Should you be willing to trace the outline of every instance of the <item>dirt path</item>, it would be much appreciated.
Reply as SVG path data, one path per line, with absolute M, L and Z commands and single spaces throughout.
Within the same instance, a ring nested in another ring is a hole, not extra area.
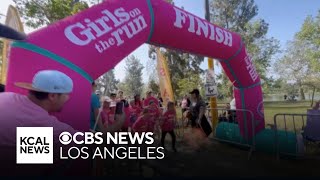
M 182 141 L 178 141 L 177 145 L 179 153 L 175 153 L 168 149 L 165 159 L 152 161 L 150 160 L 142 162 L 139 169 L 139 163 L 133 162 L 124 163 L 123 168 L 117 168 L 119 173 L 110 172 L 105 175 L 109 176 L 142 176 L 146 177 L 163 176 L 181 176 L 185 177 L 202 176 L 229 176 L 246 177 L 269 176 L 320 176 L 320 163 L 315 160 L 284 160 L 286 159 L 277 160 L 275 156 L 262 153 L 254 152 L 250 160 L 248 160 L 248 151 L 246 150 L 237 148 L 226 144 L 222 144 L 212 140 L 207 147 L 197 151 L 193 149 L 187 144 Z M 166 143 L 170 144 L 170 140 Z

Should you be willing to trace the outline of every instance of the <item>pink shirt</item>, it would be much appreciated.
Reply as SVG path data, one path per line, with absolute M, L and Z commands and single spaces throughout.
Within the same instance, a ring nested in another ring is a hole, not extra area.
M 55 116 L 51 116 L 48 112 L 39 106 L 30 101 L 27 96 L 9 92 L 0 93 L 0 145 L 9 146 L 16 146 L 16 127 L 53 127 L 54 142 L 60 145 L 59 138 L 60 133 L 64 131 L 70 132 L 72 134 L 76 132 L 72 127 L 64 123 L 59 121 Z
M 150 105 L 149 108 L 149 112 L 151 116 L 155 119 L 159 118 L 160 114 L 161 114 L 159 108 L 155 105 Z
M 145 105 L 143 106 L 149 106 L 150 101 L 153 101 L 156 106 L 158 107 L 159 105 L 159 100 L 154 97 L 152 97 L 152 96 L 144 100 L 143 104 Z
M 163 118 L 163 122 L 161 128 L 164 131 L 172 131 L 174 128 L 174 122 L 176 115 L 175 111 L 166 111 L 163 116 L 164 120 Z
M 141 109 L 139 106 L 135 106 L 133 107 L 129 107 L 130 112 L 136 114 L 138 116 L 140 116 L 142 111 L 142 107 Z
M 106 126 L 113 124 L 114 121 L 110 118 L 110 116 L 111 112 L 109 110 L 108 112 L 103 110 L 102 109 L 101 113 L 100 117 L 101 115 L 102 125 L 103 123 L 104 127 L 108 127 Z
M 147 116 L 143 115 L 144 116 L 140 116 L 136 122 L 134 123 L 132 127 L 135 132 L 153 132 L 154 130 L 154 121 L 153 121 L 151 116 Z
M 150 105 L 149 108 L 149 112 L 150 116 L 151 116 L 149 121 L 153 124 L 153 126 L 157 124 L 158 126 L 159 122 L 159 118 L 161 114 L 159 108 L 155 105 Z
M 115 114 L 113 112 L 109 112 L 108 115 L 108 121 L 110 125 L 114 123 L 115 119 Z

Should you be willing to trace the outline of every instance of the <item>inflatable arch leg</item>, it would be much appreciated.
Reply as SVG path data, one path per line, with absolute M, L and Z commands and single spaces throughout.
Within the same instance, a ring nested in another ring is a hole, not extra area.
M 13 86 L 14 82 L 21 81 L 31 81 L 34 74 L 38 71 L 44 69 L 56 69 L 68 74 L 74 81 L 75 87 L 70 99 L 62 112 L 56 115 L 62 121 L 67 123 L 80 130 L 89 130 L 91 82 L 112 68 L 120 61 L 145 42 L 214 58 L 219 59 L 223 68 L 235 87 L 236 108 L 250 110 L 254 113 L 255 129 L 255 134 L 264 128 L 264 123 L 261 86 L 259 77 L 246 51 L 239 35 L 212 24 L 179 8 L 173 6 L 162 0 L 150 0 L 132 1 L 108 0 L 76 15 L 68 17 L 49 26 L 29 34 L 27 40 L 20 42 L 14 42 L 11 49 L 7 83 L 7 90 L 22 93 L 27 93 Z M 238 117 L 241 135 L 253 136 L 248 113 L 239 113 Z

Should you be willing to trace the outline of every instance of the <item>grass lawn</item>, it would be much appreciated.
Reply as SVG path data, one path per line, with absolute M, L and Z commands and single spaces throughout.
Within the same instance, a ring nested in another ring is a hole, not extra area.
M 310 101 L 289 102 L 281 101 L 279 102 L 265 102 L 264 104 L 265 110 L 264 108 L 265 122 L 267 124 L 274 124 L 274 116 L 277 114 L 305 114 L 307 113 L 307 109 L 310 109 Z M 303 117 L 304 122 L 300 120 L 303 118 L 300 116 L 295 116 L 294 118 L 291 116 L 285 116 L 281 115 L 283 116 L 278 116 L 277 119 L 279 120 L 277 124 L 279 128 L 284 129 L 286 125 L 288 130 L 289 129 L 293 130 L 294 128 L 298 129 L 302 128 L 303 125 L 305 125 L 306 119 L 306 117 Z M 283 119 L 286 119 L 286 124 L 284 123 Z
M 282 102 L 266 102 L 264 103 L 265 111 L 264 111 L 266 122 L 274 121 L 273 120 L 274 115 L 280 113 L 293 114 L 297 114 L 301 113 L 303 114 L 307 113 L 307 109 L 310 109 L 310 103 L 309 101 L 295 102 L 286 102 L 280 101 Z
M 275 101 L 277 102 L 271 101 L 266 101 L 268 102 L 264 102 L 264 109 L 265 121 L 266 125 L 269 124 L 274 124 L 274 116 L 277 114 L 305 114 L 307 113 L 307 109 L 308 109 L 312 108 L 310 106 L 311 102 L 309 101 L 298 101 L 294 102 L 284 101 Z M 294 117 L 294 121 L 292 117 L 293 116 L 285 116 L 287 117 L 282 116 L 278 116 L 279 121 L 278 122 L 278 128 L 284 128 L 286 125 L 287 129 L 289 129 L 293 130 L 294 128 L 299 129 L 304 125 L 302 121 L 301 122 L 301 117 Z M 218 108 L 224 108 L 225 103 L 223 102 L 218 102 Z M 177 108 L 177 113 L 178 117 L 181 117 L 181 109 Z M 282 119 L 286 118 L 286 123 L 285 125 Z M 304 118 L 305 122 L 306 118 Z

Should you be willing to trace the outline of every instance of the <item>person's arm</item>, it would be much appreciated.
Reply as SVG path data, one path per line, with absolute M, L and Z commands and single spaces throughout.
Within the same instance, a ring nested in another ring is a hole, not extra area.
M 114 123 L 105 127 L 103 131 L 104 133 L 108 132 L 112 133 L 117 131 L 121 129 L 126 119 L 126 117 L 125 113 L 121 114 L 116 114 L 115 117 Z
M 104 128 L 105 129 L 103 122 L 102 124 L 102 120 L 103 116 L 102 118 L 102 112 L 99 112 L 99 116 L 94 116 L 98 118 L 97 120 L 97 122 L 98 120 L 97 125 L 102 132 L 104 132 Z M 106 116 L 105 118 L 107 118 Z
M 197 121 L 200 125 L 201 120 L 203 117 L 205 113 L 206 107 L 205 103 L 201 103 L 200 106 L 199 114 L 198 117 Z
M 99 113 L 100 104 L 99 97 L 95 95 L 93 95 L 91 101 L 91 105 L 93 110 L 94 116 L 94 122 L 96 123 Z M 100 127 L 99 125 L 99 121 L 98 124 L 99 128 Z M 93 130 L 95 130 L 94 128 Z
M 137 132 L 143 124 L 140 116 L 133 125 L 132 128 L 134 132 Z
M 101 125 L 101 119 L 100 118 L 98 119 L 99 112 L 99 108 L 95 108 L 94 111 L 94 113 L 95 121 L 100 120 L 98 121 L 98 125 L 100 128 L 99 121 Z

